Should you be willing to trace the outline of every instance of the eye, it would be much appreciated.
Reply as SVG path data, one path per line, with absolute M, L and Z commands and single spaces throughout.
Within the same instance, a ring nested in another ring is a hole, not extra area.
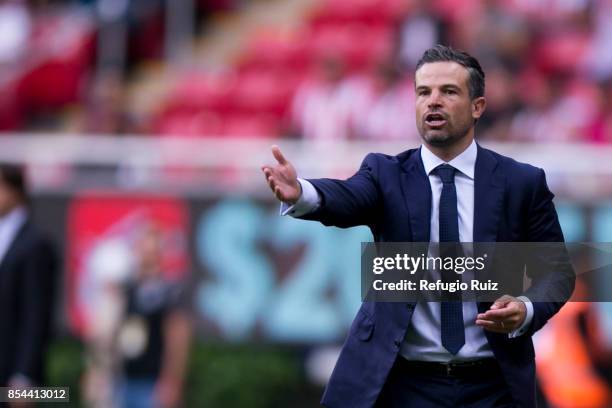
M 457 93 L 454 89 L 448 89 L 444 91 L 446 92 L 445 93 L 449 95 L 453 95 Z
M 428 94 L 429 92 L 426 90 L 421 90 L 417 92 L 417 95 L 420 96 L 424 96 Z

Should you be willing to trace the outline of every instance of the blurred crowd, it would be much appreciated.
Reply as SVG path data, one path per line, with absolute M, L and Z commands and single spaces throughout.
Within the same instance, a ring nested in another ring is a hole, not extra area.
M 172 37 L 164 1 L 43 1 L 7 0 L 0 3 L 0 26 L 5 40 L 0 48 L 0 129 L 8 130 L 47 130 L 115 134 L 153 134 L 179 136 L 298 137 L 314 140 L 419 140 L 414 122 L 413 69 L 423 50 L 440 42 L 471 53 L 480 59 L 487 76 L 488 110 L 476 129 L 479 138 L 492 140 L 608 143 L 612 137 L 612 54 L 608 45 L 612 37 L 612 4 L 602 0 L 316 0 L 300 25 L 290 28 L 262 27 L 245 39 L 240 53 L 221 68 L 205 69 L 206 54 L 188 68 L 175 66 L 162 96 L 155 99 L 154 108 L 143 113 L 128 95 L 140 66 L 152 59 L 170 65 L 167 37 Z M 221 12 L 240 15 L 252 1 L 195 1 L 187 19 L 195 21 L 191 41 L 208 35 L 210 17 Z M 66 112 L 74 113 L 70 126 L 63 121 Z
M 147 61 L 163 61 L 165 41 L 168 10 L 175 10 L 182 4 L 189 14 L 182 20 L 193 21 L 193 30 L 205 26 L 211 13 L 235 9 L 234 0 L 215 0 L 173 1 L 170 7 L 162 0 L 0 0 L 0 34 L 2 38 L 0 45 L 0 131 L 50 131 L 55 132 L 80 131 L 117 134 L 127 132 L 138 132 L 135 125 L 125 125 L 126 109 L 119 102 L 132 81 L 131 71 Z M 180 19 L 172 26 L 181 25 L 186 25 Z M 187 40 L 194 41 L 193 34 Z M 174 41 L 166 46 L 174 47 Z
M 488 110 L 478 128 L 479 138 L 520 141 L 581 141 L 606 144 L 610 139 L 610 81 L 612 65 L 607 63 L 607 23 L 612 11 L 608 2 L 593 0 L 572 1 L 466 0 L 408 1 L 392 0 L 318 1 L 313 12 L 304 19 L 304 24 L 292 31 L 267 29 L 253 37 L 236 63 L 221 73 L 197 72 L 178 80 L 155 119 L 153 133 L 201 135 L 214 134 L 264 136 L 272 134 L 316 140 L 418 140 L 413 114 L 414 97 L 412 80 L 416 63 L 424 50 L 438 43 L 448 44 L 476 55 L 482 63 L 487 74 Z

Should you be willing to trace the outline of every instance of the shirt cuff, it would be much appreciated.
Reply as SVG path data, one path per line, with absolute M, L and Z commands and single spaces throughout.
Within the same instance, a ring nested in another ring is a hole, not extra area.
M 530 325 L 533 318 L 534 312 L 533 305 L 531 301 L 525 296 L 520 296 L 516 299 L 523 301 L 526 307 L 526 316 L 524 321 L 520 327 L 512 332 L 511 331 L 508 335 L 509 338 L 515 338 L 520 336 L 524 334 L 528 329 Z
M 314 211 L 320 206 L 321 198 L 318 192 L 310 182 L 304 179 L 298 178 L 298 182 L 301 184 L 302 194 L 296 203 L 292 205 L 282 202 L 280 208 L 280 215 L 289 215 L 293 217 L 299 217 Z

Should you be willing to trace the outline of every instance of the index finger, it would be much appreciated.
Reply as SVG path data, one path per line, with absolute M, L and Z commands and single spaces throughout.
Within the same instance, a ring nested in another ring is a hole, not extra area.
M 488 320 L 489 319 L 498 320 L 507 318 L 516 313 L 516 310 L 508 308 L 502 308 L 504 309 L 489 310 L 485 312 L 482 316 L 483 318 Z
M 273 154 L 273 155 L 278 162 L 279 164 L 283 165 L 287 163 L 287 161 L 280 149 L 277 145 L 273 145 L 271 149 Z

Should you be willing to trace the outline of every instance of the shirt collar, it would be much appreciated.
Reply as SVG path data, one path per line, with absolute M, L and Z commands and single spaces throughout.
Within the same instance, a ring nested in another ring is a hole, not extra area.
M 473 139 L 472 143 L 460 154 L 451 160 L 448 164 L 452 166 L 469 178 L 474 179 L 476 156 L 477 158 L 477 145 Z M 422 159 L 426 174 L 430 174 L 436 167 L 447 162 L 444 161 L 437 156 L 432 152 L 423 144 L 420 149 L 421 153 L 421 159 Z

